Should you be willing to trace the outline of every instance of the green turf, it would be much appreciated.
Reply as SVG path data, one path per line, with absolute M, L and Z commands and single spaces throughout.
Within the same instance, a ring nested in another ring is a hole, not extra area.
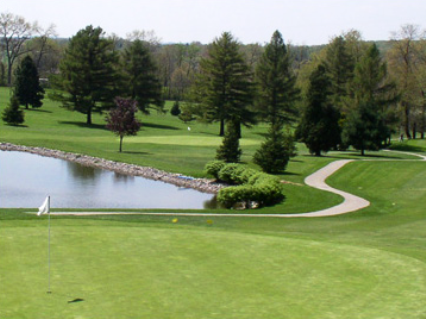
M 300 212 L 323 208 L 340 201 L 338 197 L 300 185 L 306 176 L 334 160 L 344 158 L 358 159 L 328 179 L 332 186 L 354 193 L 371 201 L 371 206 L 359 212 L 329 218 L 289 219 L 272 218 L 196 217 L 172 217 L 148 216 L 52 217 L 52 295 L 47 295 L 47 218 L 27 214 L 18 209 L 0 209 L 0 318 L 295 318 L 426 319 L 426 211 L 425 162 L 397 153 L 366 153 L 375 157 L 362 158 L 354 152 L 331 153 L 326 157 L 317 158 L 309 156 L 302 145 L 298 145 L 300 155 L 291 161 L 283 178 L 297 184 L 285 184 L 286 201 L 281 205 L 262 209 L 256 212 Z M 102 127 L 102 117 L 96 119 L 97 126 L 89 128 L 79 124 L 85 116 L 60 109 L 49 102 L 41 111 L 27 111 L 27 127 L 14 128 L 0 124 L 0 140 L 20 144 L 43 146 L 154 166 L 202 176 L 201 168 L 215 151 L 211 144 L 216 139 L 217 127 L 191 123 L 191 130 L 170 116 L 152 115 L 138 142 L 125 144 L 132 152 L 118 155 L 116 138 Z M 248 164 L 256 147 L 253 141 L 260 141 L 263 127 L 244 131 L 247 141 L 243 146 Z M 395 149 L 425 154 L 426 142 L 417 140 L 393 145 Z M 171 137 L 169 145 L 162 143 L 167 135 Z M 79 302 L 67 303 L 78 298 L 85 299 Z M 185 154 L 197 157 L 185 159 Z
M 290 238 L 248 234 L 218 230 L 213 227 L 200 229 L 182 226 L 166 227 L 139 225 L 135 227 L 108 222 L 54 220 L 52 230 L 52 294 L 47 294 L 46 235 L 45 221 L 34 221 L 32 227 L 19 227 L 4 225 L 2 231 L 2 275 L 2 289 L 0 293 L 0 314 L 6 318 L 56 317 L 69 318 L 205 318 L 337 318 L 345 316 L 360 318 L 378 318 L 384 314 L 393 314 L 394 318 L 417 318 L 418 311 L 425 306 L 426 286 L 426 265 L 416 259 L 376 249 Z M 84 299 L 79 302 L 67 303 L 76 299 Z

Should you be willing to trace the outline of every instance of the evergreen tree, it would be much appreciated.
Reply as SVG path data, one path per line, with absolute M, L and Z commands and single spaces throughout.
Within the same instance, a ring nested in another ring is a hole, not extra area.
M 311 153 L 317 156 L 321 156 L 321 151 L 326 152 L 336 147 L 340 142 L 340 129 L 339 124 L 340 114 L 336 108 L 332 105 L 330 100 L 331 92 L 331 83 L 330 79 L 327 75 L 324 65 L 320 65 L 312 74 L 310 78 L 310 84 L 307 95 L 307 105 L 302 116 L 300 123 L 296 131 L 296 137 L 306 144 Z
M 153 104 L 158 111 L 163 111 L 164 103 L 162 96 L 162 87 L 157 75 L 157 67 L 155 64 L 148 47 L 147 48 L 141 40 L 136 40 L 124 51 L 122 69 L 123 69 L 124 85 L 125 90 L 130 98 L 137 101 L 139 109 L 145 114 L 149 114 L 149 109 Z
M 346 46 L 346 42 L 343 36 L 338 36 L 333 39 L 331 43 L 327 46 L 325 64 L 326 70 L 331 82 L 331 89 L 333 104 L 341 109 L 344 107 L 344 99 L 349 96 L 349 87 L 353 77 L 355 63 L 353 58 L 348 51 Z
M 14 95 L 13 95 L 10 100 L 9 106 L 5 108 L 2 114 L 2 120 L 8 124 L 11 125 L 18 125 L 24 123 L 24 114 L 23 110 L 21 110 L 19 106 L 19 102 L 18 98 Z
M 228 120 L 226 133 L 223 139 L 223 143 L 222 144 L 217 151 L 216 159 L 224 161 L 228 163 L 238 163 L 240 159 L 242 152 L 239 146 L 239 139 L 237 125 L 239 125 Z
M 180 103 L 176 100 L 173 105 L 170 111 L 171 115 L 175 116 L 179 116 L 181 114 L 181 110 L 179 104 Z
M 268 173 L 275 174 L 284 173 L 290 158 L 296 155 L 295 150 L 294 139 L 289 133 L 285 134 L 282 131 L 279 124 L 273 124 L 269 129 L 266 139 L 261 145 L 260 149 L 256 151 L 253 158 L 254 162 L 260 166 L 262 170 Z
M 62 102 L 63 107 L 82 113 L 87 115 L 87 124 L 92 124 L 92 112 L 96 111 L 100 112 L 113 106 L 114 99 L 118 94 L 118 75 L 116 70 L 118 63 L 118 56 L 114 49 L 113 41 L 105 38 L 104 33 L 100 27 L 96 28 L 88 26 L 72 37 L 66 50 L 63 58 L 59 66 L 60 74 L 53 78 L 52 83 L 53 87 L 60 90 L 51 95 L 52 99 Z
M 343 141 L 349 145 L 351 145 L 356 149 L 361 151 L 361 155 L 365 155 L 365 150 L 379 150 L 382 146 L 382 142 L 386 139 L 389 134 L 389 129 L 384 123 L 381 114 L 378 109 L 377 105 L 373 104 L 370 102 L 363 102 L 349 113 L 343 129 L 342 136 Z
M 388 79 L 387 66 L 385 62 L 383 62 L 376 44 L 372 44 L 356 65 L 354 71 L 354 78 L 352 87 L 354 96 L 357 103 L 366 102 L 374 102 L 381 106 L 385 106 L 396 102 L 398 97 L 395 93 L 396 84 Z
M 30 56 L 26 56 L 21 62 L 16 71 L 15 88 L 14 93 L 18 99 L 20 104 L 25 106 L 28 110 L 28 105 L 30 105 L 34 108 L 42 107 L 42 100 L 44 97 L 45 90 L 40 86 L 39 79 L 39 75 L 35 64 Z
M 261 118 L 269 123 L 274 127 L 278 123 L 277 130 L 282 124 L 287 124 L 295 120 L 297 113 L 294 103 L 299 97 L 299 91 L 295 86 L 296 78 L 292 73 L 290 66 L 289 56 L 285 45 L 282 36 L 279 31 L 275 31 L 271 39 L 270 43 L 266 45 L 265 50 L 257 66 L 256 73 L 256 79 L 258 83 L 257 108 L 261 116 Z
M 250 109 L 254 96 L 254 87 L 252 82 L 250 69 L 245 61 L 243 56 L 239 51 L 240 44 L 234 39 L 230 33 L 224 32 L 220 38 L 215 40 L 211 45 L 208 51 L 208 56 L 200 61 L 201 72 L 192 89 L 192 98 L 202 110 L 203 117 L 207 122 L 220 121 L 220 136 L 224 136 L 225 126 L 225 122 L 230 121 L 234 123 L 237 134 L 240 136 L 240 124 L 248 126 L 255 123 L 254 114 Z

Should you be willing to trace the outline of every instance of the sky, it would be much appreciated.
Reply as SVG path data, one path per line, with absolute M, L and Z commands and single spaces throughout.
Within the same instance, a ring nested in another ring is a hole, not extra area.
M 206 44 L 211 42 L 225 31 L 230 32 L 243 44 L 258 43 L 263 44 L 269 41 L 274 31 L 279 29 L 285 41 L 297 45 L 316 45 L 328 43 L 331 38 L 353 29 L 360 31 L 365 40 L 389 40 L 392 31 L 398 31 L 402 25 L 409 24 L 417 25 L 422 29 L 426 29 L 426 0 L 420 0 L 118 0 L 0 0 L 0 13 L 10 13 L 24 17 L 29 22 L 37 21 L 43 28 L 55 23 L 59 37 L 69 38 L 88 25 L 99 26 L 108 34 L 114 33 L 123 38 L 134 30 L 153 30 L 163 43 L 188 43 L 196 41 Z

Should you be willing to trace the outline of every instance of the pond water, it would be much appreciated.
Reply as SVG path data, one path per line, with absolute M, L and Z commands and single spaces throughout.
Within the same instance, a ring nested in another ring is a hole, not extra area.
M 22 152 L 0 151 L 0 208 L 37 208 L 42 204 L 46 196 L 50 195 L 52 208 L 152 208 L 191 209 L 201 209 L 211 205 L 214 195 L 202 193 L 191 189 L 184 189 L 163 182 L 146 179 L 142 177 L 127 176 L 106 170 L 97 169 L 59 159 L 46 157 Z

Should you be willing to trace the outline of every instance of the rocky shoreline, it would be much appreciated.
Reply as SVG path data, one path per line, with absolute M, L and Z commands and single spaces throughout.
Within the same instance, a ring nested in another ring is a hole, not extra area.
M 57 150 L 53 150 L 39 147 L 31 147 L 6 143 L 0 143 L 0 150 L 7 151 L 15 151 L 26 152 L 43 156 L 56 158 L 80 164 L 85 166 L 109 170 L 125 175 L 134 176 L 138 176 L 175 185 L 179 187 L 190 188 L 206 193 L 217 194 L 219 190 L 226 186 L 219 183 L 215 183 L 213 180 L 207 179 L 194 178 L 177 174 L 170 173 L 153 168 L 124 163 L 73 153 L 66 152 Z

